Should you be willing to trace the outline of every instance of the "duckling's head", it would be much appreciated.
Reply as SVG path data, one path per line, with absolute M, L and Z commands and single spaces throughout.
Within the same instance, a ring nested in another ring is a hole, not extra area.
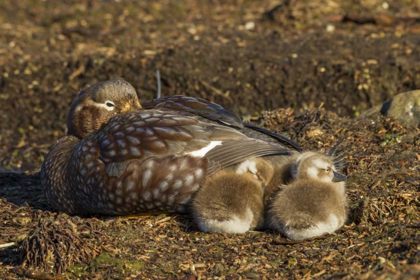
M 294 166 L 293 179 L 314 179 L 329 183 L 332 182 L 341 182 L 346 180 L 348 178 L 342 174 L 337 172 L 335 167 L 334 162 L 331 156 L 317 152 L 304 152 L 298 157 L 296 162 Z
M 130 110 L 141 109 L 141 107 L 135 90 L 127 81 L 116 79 L 118 80 L 111 80 L 94 84 L 81 91 L 77 97 L 73 102 L 70 109 L 68 119 L 68 135 L 72 135 L 83 138 L 92 132 L 100 128 L 103 124 L 107 123 L 109 119 L 119 114 L 124 113 Z

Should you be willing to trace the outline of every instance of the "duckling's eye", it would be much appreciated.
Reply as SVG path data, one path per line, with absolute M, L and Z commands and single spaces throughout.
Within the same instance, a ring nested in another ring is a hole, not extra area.
M 325 170 L 328 174 L 331 170 L 330 168 L 326 168 Z
M 106 106 L 111 108 L 115 107 L 115 104 L 111 101 L 106 101 L 105 104 Z

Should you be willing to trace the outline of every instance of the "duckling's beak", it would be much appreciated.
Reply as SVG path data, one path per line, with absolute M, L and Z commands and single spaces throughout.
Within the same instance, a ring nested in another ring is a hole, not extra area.
M 345 181 L 347 180 L 347 176 L 344 175 L 340 173 L 333 171 L 333 177 L 332 181 L 335 182 L 340 182 Z

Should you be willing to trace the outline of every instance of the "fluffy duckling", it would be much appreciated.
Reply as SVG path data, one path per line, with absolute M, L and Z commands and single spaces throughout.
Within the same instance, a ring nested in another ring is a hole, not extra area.
M 255 228 L 261 228 L 264 223 L 264 206 L 263 202 L 264 190 L 264 186 L 270 181 L 273 174 L 273 169 L 267 161 L 257 158 L 250 163 L 246 161 L 238 167 L 239 172 L 228 170 L 222 170 L 209 177 L 198 192 L 192 203 L 192 207 L 194 218 L 200 230 L 205 232 L 242 233 Z M 251 169 L 247 168 L 251 165 Z
M 326 233 L 331 233 L 343 226 L 347 216 L 345 190 L 345 184 L 346 176 L 336 172 L 333 162 L 329 156 L 313 152 L 307 152 L 299 156 L 293 167 L 292 177 L 296 180 L 291 183 L 283 186 L 283 190 L 279 191 L 270 201 L 266 223 L 269 228 L 280 231 L 290 239 L 298 241 L 322 235 Z
M 341 139 L 338 143 L 325 153 L 308 151 L 304 152 L 292 151 L 290 155 L 284 156 L 286 155 L 267 156 L 263 158 L 274 168 L 272 179 L 269 182 L 265 189 L 264 200 L 265 205 L 269 205 L 270 201 L 279 190 L 280 186 L 288 184 L 297 179 L 298 179 L 298 167 L 300 166 L 304 168 L 309 161 L 301 161 L 304 159 L 318 159 L 319 161 L 323 161 L 334 167 L 333 181 L 343 181 L 346 177 L 337 172 L 338 169 L 342 169 L 342 158 L 336 155 L 338 147 L 342 143 L 343 139 Z M 241 164 L 244 165 L 247 163 L 248 167 L 243 166 L 237 169 L 237 173 L 244 172 L 240 170 L 248 169 L 248 172 L 252 173 L 252 164 L 253 159 L 251 159 Z M 305 164 L 302 165 L 298 164 L 301 162 Z M 258 172 L 264 172 L 262 169 Z M 331 179 L 327 179 L 331 183 Z

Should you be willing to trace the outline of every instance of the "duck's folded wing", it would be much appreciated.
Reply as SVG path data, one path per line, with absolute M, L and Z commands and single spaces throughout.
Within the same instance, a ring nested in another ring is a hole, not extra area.
M 302 151 L 302 148 L 295 142 L 285 137 L 274 132 L 252 124 L 247 123 L 243 123 L 241 119 L 236 115 L 217 104 L 213 103 L 201 98 L 191 97 L 176 95 L 147 101 L 141 104 L 144 109 L 154 109 L 169 110 L 181 112 L 186 112 L 200 116 L 238 129 L 244 134 L 250 137 L 270 142 L 275 142 L 293 147 L 296 151 Z
M 201 98 L 190 97 L 177 95 L 147 101 L 142 103 L 142 107 L 146 109 L 152 109 L 169 110 L 183 112 L 187 112 L 201 116 L 210 120 L 219 122 L 226 125 L 237 128 L 242 128 L 243 126 L 242 120 L 235 114 L 225 109 L 221 106 Z
M 232 165 L 240 163 L 250 158 L 254 158 L 272 155 L 288 155 L 292 152 L 283 146 L 275 143 L 271 143 L 251 138 L 245 138 L 245 139 L 233 141 L 227 141 L 211 150 L 205 155 L 209 160 L 208 174 L 216 172 L 218 170 L 223 169 Z
M 272 142 L 283 143 L 292 147 L 296 150 L 300 152 L 304 151 L 303 150 L 297 143 L 291 140 L 286 137 L 274 132 L 258 126 L 248 123 L 244 123 L 245 128 L 241 129 L 241 132 L 250 137 L 260 139 L 264 139 L 268 138 L 267 141 Z

